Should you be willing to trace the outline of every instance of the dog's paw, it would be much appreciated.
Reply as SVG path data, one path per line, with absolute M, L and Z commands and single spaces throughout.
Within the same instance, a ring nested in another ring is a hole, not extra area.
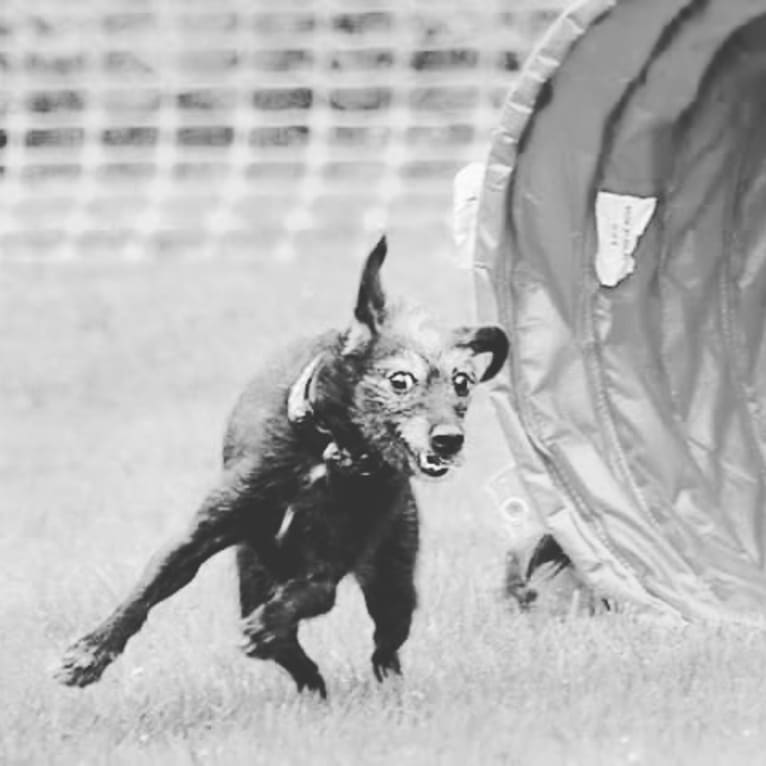
M 65 653 L 60 664 L 54 671 L 54 678 L 64 685 L 83 687 L 99 680 L 106 667 L 110 664 L 119 653 L 105 647 L 93 639 L 86 637 L 73 644 Z
M 280 634 L 265 628 L 259 620 L 245 619 L 242 624 L 242 637 L 239 647 L 247 656 L 262 659 L 269 659 L 273 657 L 283 644 L 284 637 Z
M 401 675 L 402 673 L 400 662 L 397 653 L 393 651 L 376 650 L 372 656 L 373 671 L 378 682 L 382 682 L 389 674 Z
M 322 700 L 327 700 L 327 694 L 325 682 L 320 673 L 317 671 L 309 675 L 296 679 L 297 688 L 299 692 L 307 691 L 319 694 Z

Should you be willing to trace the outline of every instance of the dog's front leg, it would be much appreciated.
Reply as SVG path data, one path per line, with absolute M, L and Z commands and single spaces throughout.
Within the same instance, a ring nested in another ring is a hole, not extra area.
M 153 606 L 170 596 L 191 581 L 202 563 L 214 554 L 239 540 L 239 512 L 247 496 L 247 471 L 232 469 L 226 473 L 220 486 L 207 497 L 186 533 L 156 554 L 150 562 L 139 581 L 128 596 L 104 622 L 69 648 L 55 674 L 57 679 L 66 685 L 85 686 L 98 680 L 107 666 L 122 652 L 129 638 L 139 630 Z
M 376 680 L 381 681 L 390 673 L 401 674 L 398 650 L 408 637 L 413 613 L 417 602 L 414 580 L 414 573 L 419 543 L 419 527 L 416 503 L 410 491 L 400 500 L 401 507 L 386 538 L 375 552 L 371 560 L 363 563 L 356 574 L 362 589 L 368 611 L 375 625 L 373 654 L 371 659 Z

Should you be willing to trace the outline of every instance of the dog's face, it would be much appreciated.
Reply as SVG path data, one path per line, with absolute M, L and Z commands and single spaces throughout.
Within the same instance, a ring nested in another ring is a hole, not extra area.
M 447 332 L 436 327 L 423 312 L 403 305 L 389 305 L 381 288 L 379 273 L 386 251 L 385 238 L 381 240 L 368 258 L 362 275 L 354 322 L 347 335 L 344 354 L 357 360 L 358 377 L 352 396 L 351 418 L 367 442 L 391 467 L 406 473 L 434 478 L 442 477 L 460 461 L 464 441 L 463 422 L 471 395 L 476 385 L 495 376 L 503 366 L 508 352 L 508 338 L 498 326 L 463 327 Z

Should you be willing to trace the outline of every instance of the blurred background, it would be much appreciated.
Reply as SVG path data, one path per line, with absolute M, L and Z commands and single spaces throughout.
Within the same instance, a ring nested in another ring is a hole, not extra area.
M 451 237 L 453 177 L 468 162 L 483 160 L 502 104 L 528 52 L 564 3 L 559 0 L 0 0 L 0 393 L 0 473 L 8 489 L 0 504 L 0 522 L 35 543 L 80 529 L 85 544 L 90 519 L 121 528 L 108 493 L 123 485 L 134 493 L 136 476 L 168 477 L 174 501 L 150 518 L 174 523 L 216 475 L 221 424 L 240 387 L 267 354 L 290 337 L 348 322 L 361 260 L 384 228 L 392 246 L 384 277 L 392 292 L 404 292 L 449 322 L 465 322 L 474 316 L 471 272 L 460 266 Z M 510 461 L 488 408 L 472 442 L 485 454 L 468 480 L 467 505 L 487 504 L 486 483 Z M 145 482 L 148 510 L 165 488 Z M 185 477 L 192 482 L 188 497 L 174 498 Z M 8 537 L 14 557 L 25 548 Z
M 470 271 L 460 268 L 450 236 L 453 176 L 464 164 L 483 160 L 502 102 L 524 58 L 561 3 L 501 0 L 0 0 L 0 483 L 0 621 L 16 626 L 2 638 L 0 670 L 14 720 L 6 729 L 23 744 L 26 724 L 44 715 L 35 705 L 70 715 L 70 698 L 51 687 L 45 668 L 70 640 L 108 612 L 162 540 L 181 528 L 218 474 L 224 419 L 246 380 L 271 352 L 289 339 L 349 322 L 362 259 L 384 227 L 391 244 L 383 280 L 391 293 L 406 293 L 449 323 L 467 321 L 474 312 Z M 418 486 L 424 514 L 421 636 L 452 636 L 457 646 L 473 640 L 473 621 L 501 620 L 508 610 L 491 610 L 502 586 L 508 541 L 486 485 L 510 460 L 487 401 L 481 397 L 469 415 L 466 468 L 446 483 Z M 152 620 L 157 629 L 136 656 L 153 667 L 174 667 L 161 638 L 186 630 L 191 658 L 213 643 L 229 664 L 236 635 L 236 608 L 229 558 L 221 557 Z M 358 641 L 359 673 L 366 673 L 366 626 Z M 440 603 L 467 604 L 459 625 Z M 332 647 L 332 627 L 320 628 L 319 642 Z M 359 603 L 350 624 L 367 625 Z M 491 639 L 503 643 L 508 629 L 499 626 Z
M 223 422 L 245 382 L 271 352 L 289 339 L 349 322 L 362 260 L 383 228 L 389 232 L 390 252 L 383 277 L 388 290 L 419 300 L 447 322 L 464 322 L 474 314 L 470 271 L 460 268 L 450 236 L 453 174 L 467 162 L 483 160 L 504 95 L 559 2 L 406 0 L 0 0 L 0 485 L 0 625 L 0 671 L 5 699 L 0 761 L 15 762 L 92 762 L 92 740 L 139 742 L 143 714 L 198 688 L 243 688 L 247 698 L 292 693 L 277 669 L 243 660 L 235 650 L 238 611 L 230 556 L 216 557 L 192 584 L 152 615 L 151 627 L 93 695 L 73 695 L 53 684 L 47 670 L 67 644 L 110 611 L 163 540 L 180 530 L 218 475 Z M 446 483 L 418 485 L 424 528 L 417 639 L 408 662 L 430 679 L 436 655 L 460 656 L 470 647 L 465 673 L 494 646 L 503 658 L 512 609 L 501 596 L 508 541 L 486 485 L 510 460 L 487 400 L 481 396 L 469 414 L 466 468 Z M 306 634 L 332 676 L 352 688 L 368 683 L 368 621 L 356 589 L 348 586 L 331 618 L 308 625 Z M 198 694 L 204 717 L 210 694 Z M 27 761 L 12 755 L 38 748 Z M 196 714 L 179 718 L 192 727 Z
M 532 44 L 566 0 L 54 0 L 2 0 L 0 11 L 0 244 L 2 258 L 82 258 L 105 255 L 142 259 L 159 255 L 206 256 L 249 253 L 256 244 L 261 257 L 292 259 L 304 239 L 323 234 L 346 238 L 388 225 L 405 232 L 432 227 L 432 236 L 444 236 L 453 174 L 465 163 L 483 158 L 500 106 Z
M 48 620 L 97 572 L 105 605 L 123 590 L 161 537 L 179 528 L 218 473 L 223 422 L 245 381 L 273 350 L 290 338 L 348 323 L 362 259 L 383 228 L 389 232 L 390 253 L 383 278 L 389 289 L 424 303 L 447 323 L 466 322 L 474 316 L 471 271 L 460 267 L 451 238 L 452 177 L 465 163 L 483 160 L 502 102 L 528 52 L 562 3 L 558 0 L 36 0 L 1 0 L 0 13 L 0 476 L 5 489 L 0 500 L 0 554 L 7 565 L 0 577 L 0 605 Z M 512 462 L 487 402 L 480 397 L 468 425 L 468 467 L 449 483 L 422 487 L 423 507 L 438 518 L 440 555 L 451 561 L 472 534 L 483 565 L 476 588 L 500 587 L 507 539 L 497 529 L 511 520 L 520 536 L 525 521 L 490 509 L 513 492 Z M 505 482 L 501 499 L 486 489 L 494 475 Z M 82 624 L 67 611 L 61 619 Z

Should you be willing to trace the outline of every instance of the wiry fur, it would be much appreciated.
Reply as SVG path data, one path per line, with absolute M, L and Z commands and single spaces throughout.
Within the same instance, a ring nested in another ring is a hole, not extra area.
M 414 473 L 442 475 L 456 462 L 462 443 L 462 422 L 472 385 L 497 373 L 507 354 L 506 336 L 497 328 L 463 328 L 444 335 L 426 322 L 423 314 L 387 303 L 378 278 L 386 247 L 383 239 L 368 257 L 362 277 L 353 325 L 345 332 L 330 332 L 287 349 L 247 386 L 230 418 L 223 447 L 224 476 L 197 513 L 186 533 L 157 554 L 130 595 L 101 625 L 69 648 L 56 675 L 63 683 L 80 686 L 95 682 L 143 623 L 152 607 L 188 583 L 205 560 L 226 547 L 237 546 L 244 652 L 253 657 L 273 659 L 291 674 L 299 689 L 308 688 L 325 695 L 325 685 L 316 665 L 304 652 L 297 638 L 299 621 L 327 612 L 333 606 L 337 582 L 348 573 L 356 575 L 375 626 L 372 664 L 377 679 L 400 669 L 397 651 L 407 637 L 416 600 L 413 576 L 418 545 L 418 514 L 409 479 Z M 312 359 L 316 370 L 311 380 L 310 416 L 292 420 L 288 404 Z M 485 352 L 492 356 L 485 370 L 476 358 Z

